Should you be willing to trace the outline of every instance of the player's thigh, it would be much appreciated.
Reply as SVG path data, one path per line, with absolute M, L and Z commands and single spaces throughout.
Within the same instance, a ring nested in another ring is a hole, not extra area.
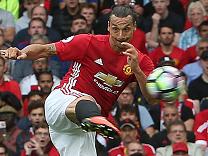
M 64 132 L 68 132 L 71 130 L 80 128 L 75 124 L 69 120 L 65 114 L 65 111 L 69 104 L 73 102 L 78 97 L 71 95 L 66 95 L 62 93 L 59 89 L 55 89 L 55 90 L 51 92 L 51 93 L 47 98 L 45 102 L 45 114 L 46 120 L 49 126 L 53 129 L 57 131 Z
M 58 89 L 56 89 L 50 94 L 46 100 L 45 105 L 45 114 L 46 120 L 50 127 L 55 130 L 57 131 L 66 132 L 64 131 L 69 132 L 69 130 L 71 130 L 80 128 L 80 127 L 69 119 L 67 114 L 66 113 L 68 109 L 76 110 L 75 109 L 75 107 L 78 101 L 86 99 L 87 100 L 95 101 L 92 97 L 83 93 L 79 93 L 79 96 L 81 97 L 78 97 L 73 94 L 67 95 L 62 93 L 62 91 Z

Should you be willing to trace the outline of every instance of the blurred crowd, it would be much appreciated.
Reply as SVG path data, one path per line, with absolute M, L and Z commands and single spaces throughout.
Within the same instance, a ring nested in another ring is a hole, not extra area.
M 139 87 L 135 82 L 126 87 L 119 97 L 108 117 L 109 120 L 120 128 L 121 132 L 121 136 L 114 139 L 106 139 L 99 135 L 96 136 L 96 146 L 98 156 L 194 156 L 208 156 L 208 0 L 0 0 L 0 51 L 12 47 L 16 47 L 21 49 L 30 44 L 45 44 L 58 41 L 62 39 L 70 39 L 70 36 L 81 34 L 108 34 L 108 19 L 113 7 L 119 5 L 131 5 L 137 15 L 137 28 L 131 41 L 137 49 L 146 54 L 151 58 L 156 67 L 167 65 L 173 66 L 179 69 L 185 81 L 183 90 L 179 98 L 171 102 L 159 101 L 154 105 L 146 102 L 140 91 Z M 45 121 L 44 112 L 44 101 L 53 89 L 58 85 L 72 63 L 68 61 L 63 62 L 56 56 L 34 60 L 6 60 L 0 55 L 0 155 L 5 156 L 60 156 L 50 139 L 48 126 Z

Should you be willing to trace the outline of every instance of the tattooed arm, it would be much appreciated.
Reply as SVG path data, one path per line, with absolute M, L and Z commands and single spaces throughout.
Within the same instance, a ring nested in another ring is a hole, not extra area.
M 21 50 L 20 50 L 16 48 L 10 48 L 6 50 L 5 51 L 5 57 L 11 59 L 31 59 L 33 60 L 44 57 L 48 57 L 52 55 L 55 55 L 56 53 L 56 49 L 55 44 L 51 43 L 53 44 L 48 44 L 44 45 L 40 44 L 33 44 L 28 46 Z

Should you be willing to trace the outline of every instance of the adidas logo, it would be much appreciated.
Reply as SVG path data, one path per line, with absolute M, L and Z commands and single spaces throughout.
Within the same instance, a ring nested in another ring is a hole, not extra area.
M 102 66 L 103 64 L 102 59 L 100 58 L 94 61 L 94 62 Z

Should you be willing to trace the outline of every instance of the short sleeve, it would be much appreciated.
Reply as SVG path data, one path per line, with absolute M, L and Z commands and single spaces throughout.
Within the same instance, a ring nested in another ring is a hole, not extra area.
M 141 69 L 144 73 L 147 77 L 153 70 L 154 69 L 154 65 L 152 61 L 147 55 L 143 54 L 144 55 L 139 64 L 139 65 Z
M 69 37 L 68 38 L 55 43 L 56 49 L 58 55 L 62 61 L 71 60 L 75 61 L 82 60 L 86 54 L 88 47 L 90 43 L 91 37 L 91 35 L 83 34 L 82 35 L 78 35 Z

